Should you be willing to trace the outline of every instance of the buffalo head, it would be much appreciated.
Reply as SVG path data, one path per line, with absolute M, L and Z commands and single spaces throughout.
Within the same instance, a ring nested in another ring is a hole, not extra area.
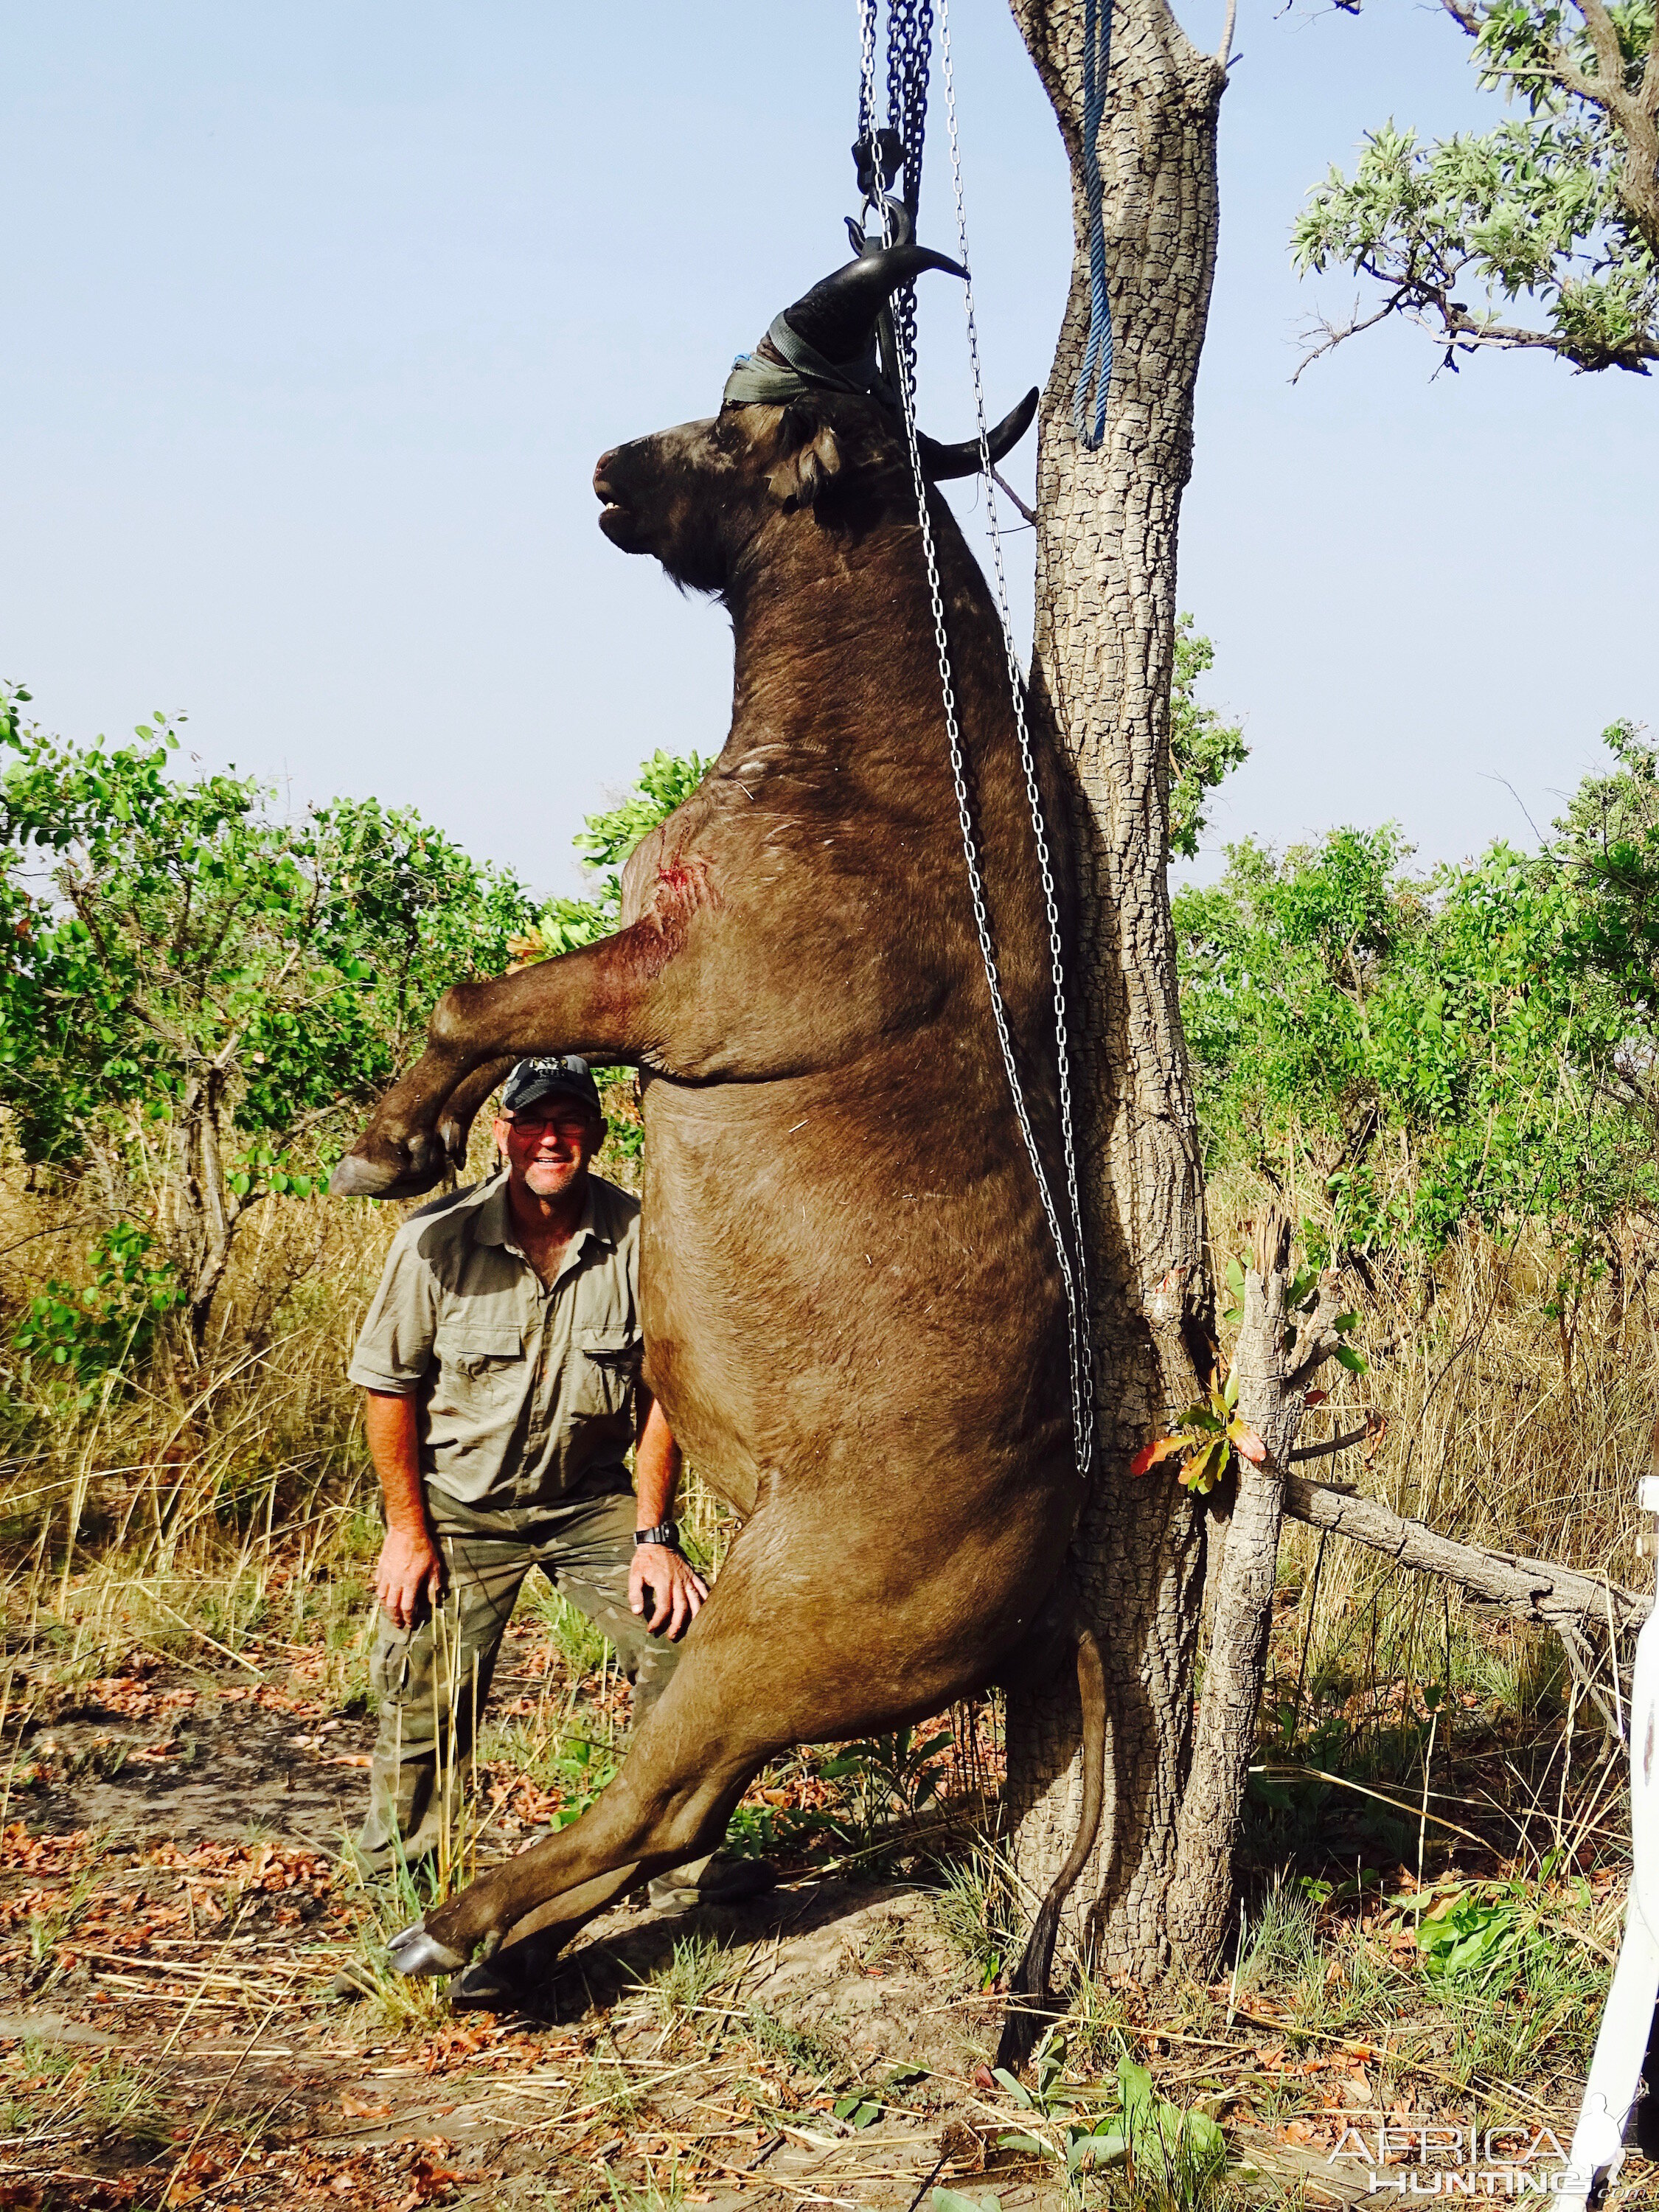
M 867 249 L 775 318 L 755 353 L 736 362 L 720 414 L 617 447 L 601 457 L 593 477 L 605 534 L 624 551 L 653 555 L 677 581 L 690 588 L 720 592 L 730 587 L 778 518 L 811 509 L 820 520 L 853 526 L 909 487 L 908 457 L 896 398 L 880 368 L 875 341 L 878 320 L 892 293 L 926 269 L 966 273 L 940 254 L 906 244 Z M 932 482 L 969 474 L 981 466 L 978 440 L 945 446 L 918 434 L 923 471 Z M 1034 389 L 988 437 L 994 463 L 1022 437 L 1036 410 Z

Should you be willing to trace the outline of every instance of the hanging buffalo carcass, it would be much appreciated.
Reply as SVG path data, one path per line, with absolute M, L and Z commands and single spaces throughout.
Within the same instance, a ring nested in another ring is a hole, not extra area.
M 526 1993 L 574 1931 L 639 1883 L 715 1845 L 750 1778 L 783 1748 L 900 1729 L 998 1680 L 1077 1658 L 1091 1758 L 1074 1872 L 1097 1822 L 1103 1723 L 1098 1652 L 1075 1632 L 1061 1567 L 1084 1496 L 1073 1431 L 1065 1288 L 1000 1050 L 965 863 L 909 451 L 872 340 L 895 287 L 949 261 L 907 244 L 867 252 L 791 306 L 732 378 L 719 415 L 624 444 L 600 458 L 594 479 L 605 538 L 726 605 L 735 635 L 731 735 L 700 788 L 639 846 L 623 872 L 623 926 L 610 938 L 496 981 L 457 986 L 437 1006 L 424 1054 L 390 1091 L 333 1182 L 337 1194 L 403 1198 L 425 1191 L 463 1154 L 470 1120 L 517 1057 L 559 1051 L 640 1068 L 647 1140 L 641 1275 L 644 1376 L 701 1474 L 732 1503 L 744 1524 L 671 1682 L 615 1779 L 575 1824 L 488 1871 L 393 1946 L 404 1972 L 457 1972 L 469 1999 Z M 946 504 L 929 495 L 965 767 L 1015 1064 L 1051 1186 L 1063 1189 L 1048 926 L 997 609 Z M 1073 896 L 1059 763 L 1036 741 L 1064 933 Z M 1044 1981 L 1064 1874 L 1027 1952 L 1027 1983 Z M 980 452 L 918 441 L 933 478 L 977 468 Z M 990 440 L 998 458 L 1031 420 L 1034 392 Z

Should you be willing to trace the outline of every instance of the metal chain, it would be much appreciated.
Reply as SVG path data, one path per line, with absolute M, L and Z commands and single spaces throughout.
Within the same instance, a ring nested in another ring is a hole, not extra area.
M 959 261 L 969 274 L 963 296 L 975 396 L 987 533 L 993 556 L 994 580 L 1020 758 L 1039 863 L 1048 927 L 1056 1041 L 1059 1102 L 1068 1202 L 1076 1257 L 1079 1297 L 1073 1301 L 1069 1273 L 1066 1279 L 1073 1335 L 1079 1338 L 1085 1399 L 1075 1409 L 1080 1466 L 1086 1471 L 1092 1456 L 1093 1382 L 1084 1218 L 1076 1151 L 1065 981 L 1064 948 L 1043 813 L 1025 710 L 1025 688 L 1014 639 L 993 481 L 987 415 L 966 224 L 952 61 L 948 0 L 939 0 L 942 68 L 953 184 Z
M 874 128 L 874 54 L 877 28 L 878 0 L 859 0 L 860 33 L 860 71 L 857 142 L 860 146 L 872 142 Z
M 952 778 L 977 938 L 988 988 L 994 1024 L 1012 1098 L 1061 1272 L 1067 1303 L 1070 1374 L 1075 1447 L 1079 1468 L 1086 1472 L 1092 1453 L 1092 1401 L 1082 1306 L 1083 1285 L 1077 1281 L 1019 1079 L 989 923 L 967 781 L 963 749 L 957 717 L 945 616 L 925 477 L 922 472 L 911 382 L 907 374 L 899 380 L 903 419 L 916 491 Z
M 914 220 L 918 213 L 933 32 L 933 0 L 890 0 L 887 71 L 888 121 L 899 136 L 905 150 L 902 197 Z
M 1026 1104 L 1010 1033 L 988 913 L 957 711 L 948 635 L 926 480 L 922 472 L 915 409 L 914 354 L 902 358 L 898 383 L 924 551 L 951 772 L 976 933 L 1006 1080 L 1062 1277 L 1067 1307 L 1069 1361 L 1074 1446 L 1079 1470 L 1087 1474 L 1093 1454 L 1094 1401 L 1089 1305 L 1079 1181 L 1077 1170 L 1064 981 L 1063 946 L 1045 825 L 1025 716 L 1024 690 L 1008 610 L 1006 579 L 992 495 L 985 407 L 970 278 L 965 290 L 981 448 L 1000 611 L 1027 799 L 1035 834 L 1048 928 L 1059 1079 L 1059 1102 L 1075 1264 L 1063 1231 Z M 949 34 L 948 0 L 939 0 L 943 59 L 961 262 L 969 269 Z M 876 0 L 860 0 L 860 128 L 875 115 Z
M 933 0 L 889 0 L 887 85 L 889 126 L 896 131 L 904 150 L 901 197 L 911 216 L 913 237 L 919 208 L 933 30 Z M 890 303 L 896 350 L 903 362 L 906 374 L 914 385 L 916 373 L 916 317 L 915 283 L 896 290 Z

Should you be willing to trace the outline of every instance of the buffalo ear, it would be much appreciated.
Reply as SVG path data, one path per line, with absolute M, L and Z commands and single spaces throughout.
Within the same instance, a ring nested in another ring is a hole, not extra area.
M 815 425 L 792 408 L 787 408 L 782 425 L 785 452 L 769 475 L 769 486 L 774 496 L 784 506 L 807 507 L 814 505 L 843 467 L 840 444 L 830 425 Z

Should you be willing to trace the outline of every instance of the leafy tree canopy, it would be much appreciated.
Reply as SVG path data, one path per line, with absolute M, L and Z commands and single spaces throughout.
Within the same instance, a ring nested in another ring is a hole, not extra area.
M 1176 895 L 1183 1008 L 1211 1166 L 1235 1160 L 1263 1172 L 1298 1204 L 1316 1248 L 1364 1255 L 1401 1248 L 1431 1255 L 1471 1222 L 1502 1237 L 1536 1219 L 1569 1248 L 1589 1250 L 1626 1206 L 1659 1200 L 1651 1079 L 1659 957 L 1659 774 L 1653 749 L 1625 724 L 1607 734 L 1620 763 L 1615 775 L 1586 781 L 1557 840 L 1534 855 L 1498 843 L 1475 861 L 1416 878 L 1396 830 L 1342 830 L 1279 856 L 1250 841 L 1231 847 L 1222 884 Z
M 198 1334 L 240 1218 L 268 1194 L 309 1190 L 331 1146 L 409 1055 L 439 992 L 459 976 L 499 972 L 533 908 L 513 877 L 478 865 L 411 811 L 340 799 L 289 821 L 275 813 L 271 791 L 233 772 L 183 780 L 172 773 L 178 738 L 162 717 L 140 727 L 130 745 L 65 742 L 22 720 L 23 692 L 0 694 L 0 1095 L 27 1160 L 89 1177 L 112 1218 L 138 1213 L 161 1241 Z
M 574 841 L 578 857 L 599 877 L 597 898 L 557 898 L 543 908 L 535 931 L 520 949 L 522 955 L 539 958 L 569 951 L 614 932 L 621 924 L 621 873 L 625 862 L 641 839 L 695 791 L 713 763 L 694 752 L 680 757 L 659 749 L 639 767 L 633 787 L 618 805 L 589 816 Z
M 1442 0 L 1448 15 L 1469 40 L 1482 86 L 1501 89 L 1514 111 L 1492 131 L 1426 142 L 1391 121 L 1370 135 L 1352 179 L 1334 168 L 1312 194 L 1293 231 L 1294 259 L 1304 272 L 1348 268 L 1381 288 L 1381 304 L 1346 327 L 1325 326 L 1310 359 L 1346 337 L 1398 314 L 1422 326 L 1443 344 L 1446 366 L 1481 348 L 1547 349 L 1589 371 L 1617 367 L 1644 374 L 1659 353 L 1659 48 L 1652 0 Z

